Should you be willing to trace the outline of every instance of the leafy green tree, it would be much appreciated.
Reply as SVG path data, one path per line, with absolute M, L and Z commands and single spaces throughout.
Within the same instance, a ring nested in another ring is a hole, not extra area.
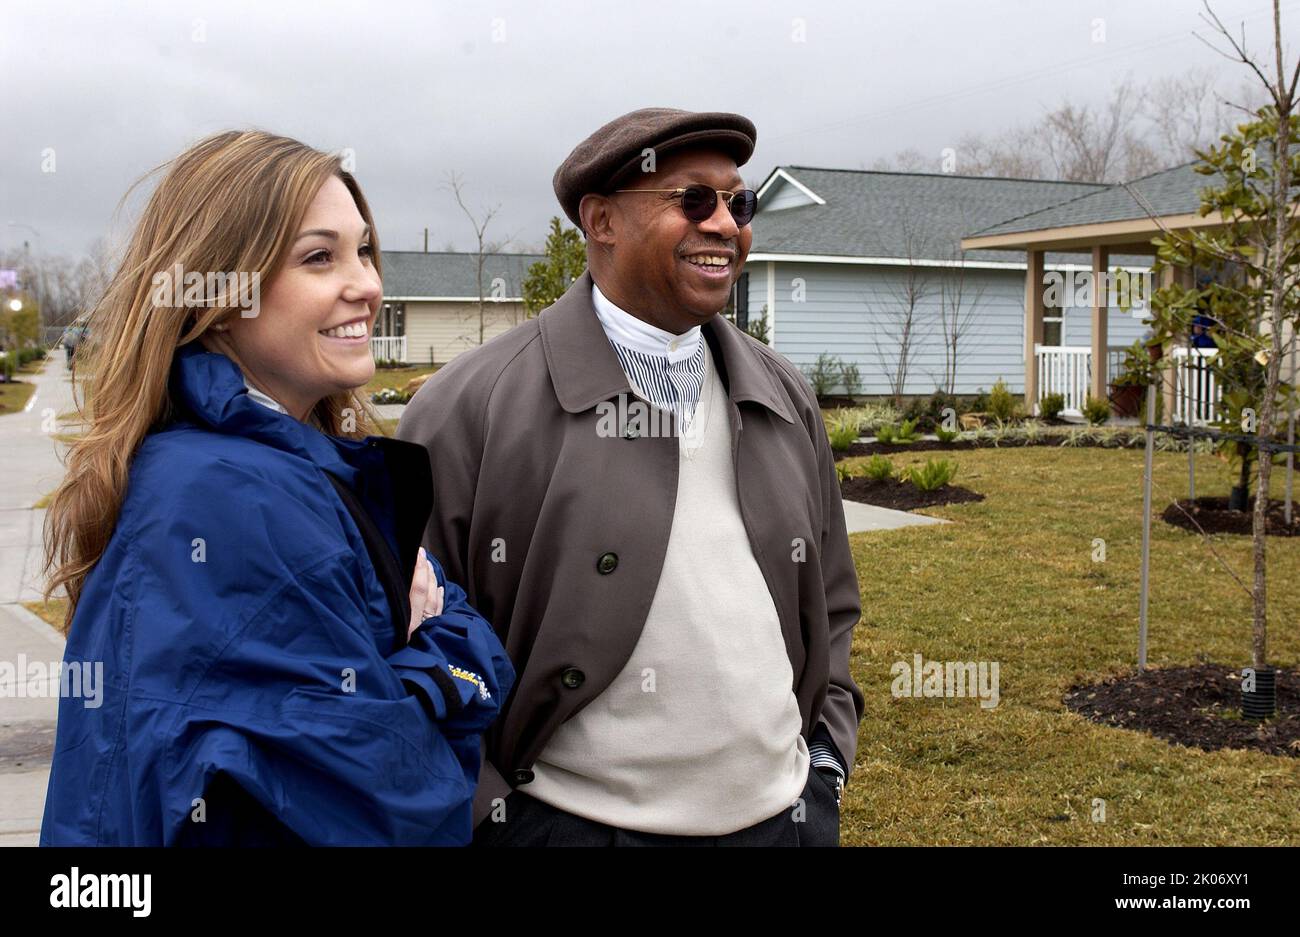
M 558 299 L 584 271 L 587 265 L 585 243 L 577 229 L 564 227 L 559 217 L 552 217 L 544 251 L 547 259 L 531 264 L 523 285 L 523 300 L 528 316 L 535 316 Z
M 1225 413 L 1223 428 L 1269 440 L 1277 438 L 1280 419 L 1297 406 L 1295 390 L 1282 380 L 1281 367 L 1285 355 L 1284 334 L 1294 355 L 1294 338 L 1300 317 L 1296 278 L 1300 267 L 1300 228 L 1294 214 L 1300 206 L 1300 192 L 1292 182 L 1300 173 L 1300 119 L 1296 94 L 1300 61 L 1288 77 L 1283 61 L 1279 4 L 1274 0 L 1274 77 L 1268 77 L 1212 12 L 1207 17 L 1229 44 L 1236 59 L 1249 67 L 1262 83 L 1272 102 L 1254 112 L 1253 120 L 1220 137 L 1221 145 L 1196 151 L 1198 173 L 1214 179 L 1201 193 L 1201 216 L 1220 215 L 1222 225 L 1171 231 L 1157 241 L 1156 272 L 1169 265 L 1222 272 L 1221 281 L 1189 288 L 1172 285 L 1159 289 L 1153 298 L 1153 341 L 1187 345 L 1193 318 L 1208 309 L 1218 353 L 1207 362 L 1222 388 Z M 1253 511 L 1252 656 L 1256 670 L 1267 668 L 1266 527 L 1269 485 L 1274 459 L 1254 454 L 1257 498 Z M 1244 475 L 1248 475 L 1251 455 L 1239 451 Z

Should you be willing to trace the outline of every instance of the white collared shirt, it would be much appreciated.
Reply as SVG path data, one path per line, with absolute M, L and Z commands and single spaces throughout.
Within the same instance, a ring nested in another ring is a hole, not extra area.
M 621 309 L 607 298 L 593 281 L 592 300 L 598 317 L 610 341 L 629 349 L 646 354 L 667 357 L 669 363 L 675 364 L 694 356 L 702 338 L 700 325 L 695 326 L 683 333 L 677 334 L 659 328 Z

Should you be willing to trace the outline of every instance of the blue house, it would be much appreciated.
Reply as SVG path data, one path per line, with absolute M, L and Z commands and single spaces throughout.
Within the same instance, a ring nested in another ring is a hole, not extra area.
M 808 374 L 823 354 L 857 367 L 861 382 L 855 391 L 864 395 L 928 395 L 939 389 L 970 395 L 1002 379 L 1013 392 L 1026 392 L 1026 258 L 1000 249 L 962 249 L 964 235 L 1112 188 L 1094 184 L 936 174 L 825 169 L 780 165 L 759 186 L 759 210 L 753 222 L 754 240 L 736 298 L 738 324 L 765 318 L 770 344 Z M 1042 255 L 1043 270 L 1074 286 L 1043 310 L 1041 347 L 1069 349 L 1052 358 L 1052 367 L 1076 365 L 1080 373 L 1068 377 L 1067 412 L 1078 411 L 1090 374 L 1085 352 L 1090 342 L 1091 301 L 1076 286 L 1093 267 L 1085 255 L 1049 251 Z M 1120 352 L 1145 332 L 1142 306 L 1126 311 L 1117 305 L 1108 307 L 1107 347 L 1112 371 Z M 1109 257 L 1110 267 L 1140 274 L 1149 270 L 1151 256 L 1122 254 Z

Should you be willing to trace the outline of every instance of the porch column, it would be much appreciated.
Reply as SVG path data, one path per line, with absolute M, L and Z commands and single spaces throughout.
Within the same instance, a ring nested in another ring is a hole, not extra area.
M 1165 425 L 1172 425 L 1177 387 L 1177 378 L 1176 369 L 1167 366 L 1162 373 L 1162 397 L 1163 403 L 1161 415 L 1161 422 Z M 1175 269 L 1167 265 L 1163 270 L 1159 287 L 1164 287 L 1172 285 L 1176 282 L 1182 282 L 1184 268 Z M 1172 354 L 1173 344 L 1166 344 L 1162 353 L 1167 357 Z
M 1104 400 L 1108 395 L 1108 362 L 1107 358 L 1108 338 L 1108 293 L 1107 284 L 1108 250 L 1105 246 L 1093 246 L 1092 251 L 1092 268 L 1093 300 L 1091 312 L 1091 380 L 1090 393 L 1095 399 Z
M 1025 286 L 1024 369 L 1024 391 L 1026 412 L 1036 415 L 1039 395 L 1035 346 L 1043 341 L 1044 293 L 1043 279 L 1044 251 L 1031 249 L 1027 251 L 1027 266 Z

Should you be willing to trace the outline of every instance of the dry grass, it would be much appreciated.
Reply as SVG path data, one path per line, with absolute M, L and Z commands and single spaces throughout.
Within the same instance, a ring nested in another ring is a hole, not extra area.
M 854 674 L 867 699 L 854 772 L 845 796 L 842 837 L 845 844 L 1300 844 L 1300 759 L 1230 751 L 1207 753 L 1087 722 L 1065 709 L 1060 699 L 1070 686 L 1136 667 L 1143 452 L 1136 450 L 1025 448 L 958 452 L 959 483 L 988 495 L 984 502 L 927 510 L 955 524 L 852 535 L 865 612 L 854 641 Z M 1149 663 L 1162 667 L 1211 660 L 1239 667 L 1250 662 L 1250 599 L 1221 568 L 1200 538 L 1157 520 L 1165 504 L 1186 494 L 1186 455 L 1158 454 L 1153 532 Z M 927 660 L 999 661 L 1001 700 L 995 709 L 981 709 L 976 699 L 893 699 L 889 666 L 918 652 Z M 1295 667 L 1300 653 L 1300 541 L 1272 540 L 1270 546 L 1270 659 L 1277 666 Z M 1202 455 L 1198 460 L 1198 494 L 1226 494 L 1230 475 L 1221 461 Z M 1216 548 L 1247 582 L 1251 565 L 1248 537 L 1217 537 Z M 1106 822 L 1091 822 L 1094 797 L 1106 800 Z M 1094 537 L 1105 540 L 1105 562 L 1093 562 Z M 922 454 L 894 456 L 899 464 L 924 461 Z M 1273 496 L 1281 496 L 1280 470 Z
M 38 601 L 26 602 L 22 604 L 57 630 L 61 628 L 67 609 L 67 598 L 53 598 L 48 602 Z
M 8 383 L 0 383 L 0 414 L 5 414 L 21 412 L 35 391 L 35 384 L 16 380 Z

